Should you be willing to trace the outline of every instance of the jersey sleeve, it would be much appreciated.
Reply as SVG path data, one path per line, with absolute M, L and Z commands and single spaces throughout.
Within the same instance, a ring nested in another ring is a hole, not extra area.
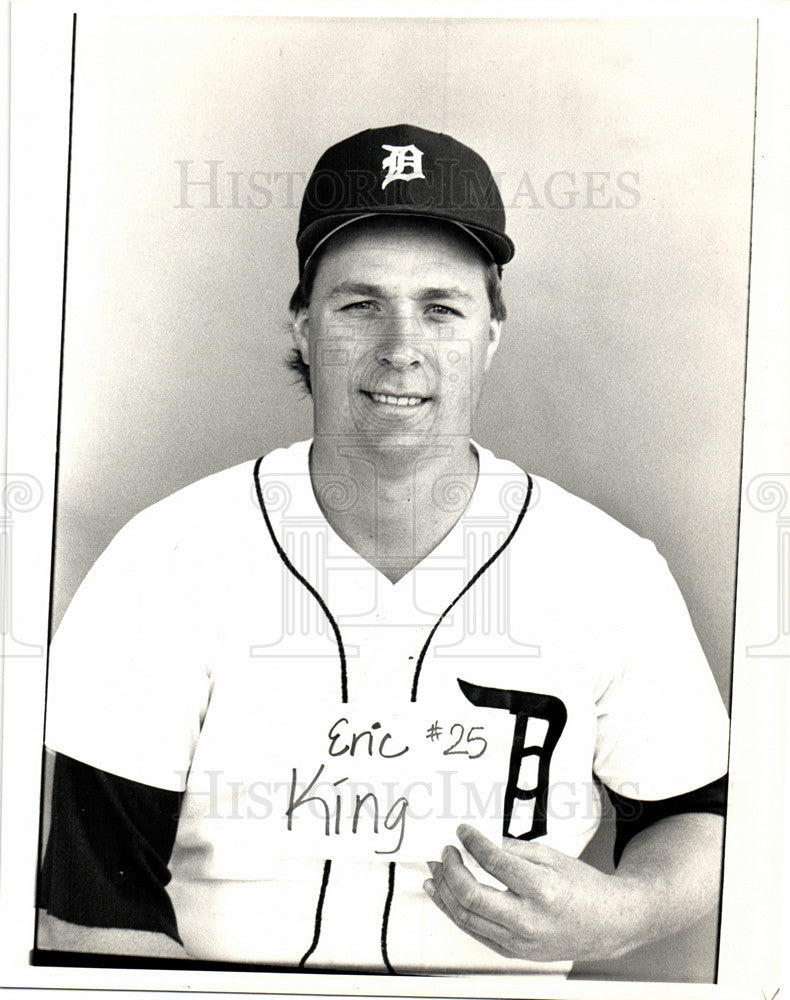
M 619 618 L 610 643 L 611 667 L 597 702 L 597 737 L 593 771 L 608 788 L 628 799 L 650 801 L 670 798 L 705 786 L 727 773 L 729 725 L 726 711 L 679 590 L 665 562 L 650 542 L 643 542 L 639 559 L 633 561 L 612 611 Z
M 55 759 L 50 830 L 38 886 L 38 905 L 56 918 L 84 926 L 141 930 L 163 933 L 180 942 L 175 915 L 166 887 L 170 879 L 168 865 L 176 834 L 182 794 L 133 782 L 58 754 Z
M 607 793 L 615 811 L 616 819 L 616 831 L 613 852 L 614 865 L 618 866 L 626 846 L 636 835 L 655 823 L 671 816 L 687 813 L 710 813 L 724 817 L 726 811 L 727 795 L 727 775 L 723 776 L 698 789 L 664 799 L 650 801 L 636 800 L 618 794 L 607 788 Z
M 201 635 L 206 617 L 201 573 L 184 555 L 177 532 L 160 521 L 153 507 L 128 523 L 92 568 L 75 595 L 52 642 L 49 661 L 46 709 L 46 745 L 52 750 L 127 779 L 163 789 L 182 791 L 211 691 L 206 648 Z

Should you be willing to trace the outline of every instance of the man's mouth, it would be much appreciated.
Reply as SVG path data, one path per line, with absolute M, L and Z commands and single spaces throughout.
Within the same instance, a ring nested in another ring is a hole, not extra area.
M 415 407 L 428 402 L 429 397 L 404 394 L 391 394 L 376 392 L 370 392 L 363 390 L 363 394 L 378 404 L 401 407 Z

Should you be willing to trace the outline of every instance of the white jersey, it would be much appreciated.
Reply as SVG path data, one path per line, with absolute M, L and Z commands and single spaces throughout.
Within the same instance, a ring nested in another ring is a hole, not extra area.
M 119 533 L 82 584 L 52 644 L 46 745 L 70 757 L 137 782 L 185 793 L 168 886 L 185 948 L 199 959 L 376 971 L 567 971 L 571 963 L 540 964 L 502 958 L 455 927 L 422 891 L 427 866 L 463 819 L 491 835 L 535 839 L 578 857 L 601 821 L 601 783 L 630 798 L 656 800 L 699 788 L 727 771 L 727 716 L 677 587 L 653 545 L 547 480 L 531 477 L 477 445 L 481 469 L 470 500 L 451 479 L 437 487 L 436 501 L 467 506 L 452 530 L 429 556 L 394 585 L 339 538 L 320 511 L 308 470 L 309 441 L 203 479 L 139 514 Z M 324 504 L 353 502 L 353 483 L 347 495 L 323 496 Z

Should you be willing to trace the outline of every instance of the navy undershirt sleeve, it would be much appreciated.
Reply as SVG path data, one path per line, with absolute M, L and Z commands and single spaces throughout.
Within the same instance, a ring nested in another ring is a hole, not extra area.
M 170 879 L 168 866 L 175 838 L 183 793 L 145 785 L 109 773 L 57 753 L 54 770 L 51 826 L 38 887 L 38 906 L 64 921 L 91 927 L 120 928 L 161 932 L 180 942 L 175 915 L 166 887 Z
M 663 818 L 677 814 L 708 812 L 724 816 L 726 809 L 728 775 L 726 775 L 695 790 L 675 796 L 655 801 L 633 799 L 617 794 L 607 787 L 607 793 L 616 811 L 616 832 L 614 848 L 614 865 L 618 866 L 624 850 L 629 841 L 640 832 Z

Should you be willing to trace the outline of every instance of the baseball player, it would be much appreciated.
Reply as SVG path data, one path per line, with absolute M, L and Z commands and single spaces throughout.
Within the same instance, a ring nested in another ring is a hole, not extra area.
M 556 485 L 496 457 L 471 437 L 473 414 L 503 329 L 501 270 L 514 254 L 497 185 L 480 155 L 448 136 L 405 124 L 360 132 L 325 151 L 308 181 L 298 224 L 299 284 L 292 299 L 294 367 L 313 398 L 314 437 L 201 480 L 139 514 L 118 534 L 80 587 L 51 646 L 46 743 L 56 755 L 51 827 L 40 879 L 39 947 L 168 955 L 292 968 L 424 973 L 498 971 L 565 976 L 574 960 L 616 956 L 693 922 L 717 901 L 727 763 L 728 719 L 678 589 L 653 545 Z M 578 860 L 599 824 L 604 793 L 618 813 L 614 874 L 605 874 Z

